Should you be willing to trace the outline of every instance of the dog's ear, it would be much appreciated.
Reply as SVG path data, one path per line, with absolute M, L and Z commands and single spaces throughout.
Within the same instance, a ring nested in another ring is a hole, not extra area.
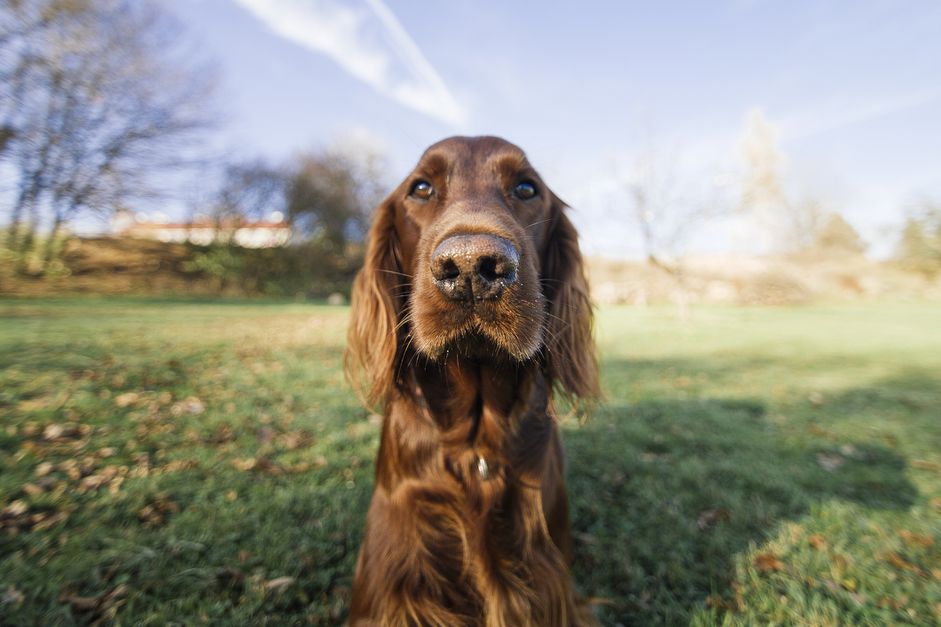
M 591 402 L 600 396 L 597 361 L 593 336 L 593 315 L 585 269 L 578 243 L 578 234 L 565 212 L 566 205 L 553 194 L 552 201 L 550 230 L 545 249 L 542 268 L 542 286 L 548 301 L 548 316 L 545 341 L 546 367 L 549 379 L 562 395 L 573 401 Z
M 347 348 L 344 361 L 346 376 L 365 405 L 374 408 L 381 407 L 386 401 L 394 383 L 395 362 L 398 356 L 398 320 L 402 305 L 398 287 L 404 279 L 399 263 L 398 245 L 394 227 L 395 213 L 394 201 L 390 197 L 377 207 L 367 239 L 364 264 L 353 283 Z

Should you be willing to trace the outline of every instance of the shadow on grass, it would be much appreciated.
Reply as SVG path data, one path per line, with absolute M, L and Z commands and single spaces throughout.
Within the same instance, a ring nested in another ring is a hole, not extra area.
M 611 602 L 600 610 L 603 624 L 684 624 L 709 595 L 726 596 L 734 579 L 736 555 L 774 535 L 780 523 L 806 515 L 816 503 L 839 499 L 876 509 L 902 510 L 911 507 L 919 493 L 906 477 L 905 459 L 886 447 L 832 436 L 820 437 L 800 416 L 788 429 L 776 424 L 760 401 L 706 398 L 690 400 L 648 400 L 631 405 L 612 403 L 600 409 L 588 423 L 565 434 L 568 463 L 569 491 L 576 542 L 575 578 L 584 592 Z M 891 380 L 873 387 L 847 391 L 828 401 L 826 413 L 838 420 L 846 414 L 885 399 L 895 385 Z M 905 385 L 936 395 L 941 389 L 935 381 L 906 379 Z
M 201 394 L 214 350 L 177 348 L 162 357 L 133 360 L 121 351 L 112 363 L 103 346 L 89 344 L 84 351 L 64 351 L 68 358 L 51 359 L 56 347 L 48 347 L 24 370 L 33 376 L 45 369 L 84 376 L 82 358 L 106 365 L 72 407 L 89 423 L 106 428 L 110 439 L 94 443 L 120 451 L 107 464 L 134 464 L 131 452 L 148 453 L 156 463 L 194 460 L 193 468 L 129 479 L 114 497 L 105 492 L 65 493 L 75 509 L 68 521 L 42 532 L 23 533 L 0 545 L 4 580 L 29 593 L 19 615 L 21 624 L 84 624 L 100 616 L 71 608 L 61 597 L 68 590 L 86 598 L 126 584 L 128 596 L 117 617 L 130 624 L 190 623 L 201 617 L 218 624 L 254 624 L 263 617 L 271 624 L 342 624 L 371 488 L 377 432 L 351 398 L 331 390 L 323 372 L 290 368 L 310 357 L 308 348 L 299 348 L 282 374 L 248 384 L 230 372 L 219 389 L 239 389 L 236 413 L 224 409 L 223 399 Z M 752 544 L 769 539 L 783 522 L 799 519 L 820 503 L 837 499 L 874 509 L 905 510 L 919 497 L 906 475 L 905 459 L 887 447 L 840 435 L 879 424 L 883 416 L 903 416 L 906 432 L 937 438 L 937 429 L 927 427 L 941 394 L 941 384 L 918 374 L 830 396 L 822 409 L 796 403 L 790 422 L 782 426 L 761 400 L 676 398 L 681 392 L 671 387 L 680 373 L 706 391 L 755 369 L 776 368 L 774 360 L 730 360 L 678 360 L 605 363 L 607 382 L 635 381 L 648 398 L 632 405 L 613 402 L 601 408 L 585 426 L 565 431 L 569 485 L 576 545 L 575 578 L 581 590 L 612 603 L 600 610 L 603 624 L 684 624 L 709 595 L 727 595 L 734 580 L 734 560 Z M 92 394 L 120 372 L 127 390 L 174 390 L 174 398 L 185 398 L 193 390 L 206 400 L 206 414 L 165 418 L 172 431 L 146 434 L 124 429 L 130 409 L 118 411 L 113 400 Z M 314 434 L 313 446 L 261 454 L 263 443 L 300 428 Z M 297 474 L 237 469 L 236 463 L 269 458 L 276 468 L 306 461 L 310 468 Z M 300 380 L 308 381 L 289 406 L 297 418 L 290 427 L 278 422 L 283 390 L 295 390 Z M 170 508 L 160 524 L 144 524 L 140 512 L 161 502 Z M 24 439 L 2 432 L 0 446 L 11 464 Z M 30 419 L 43 423 L 64 420 L 59 409 L 36 410 Z M 36 458 L 13 466 L 24 482 L 33 480 Z M 0 411 L 27 397 L 0 392 Z M 236 374 L 247 366 L 241 361 L 224 361 Z M 261 412 L 275 415 L 271 425 L 256 421 Z M 231 427 L 231 439 L 219 436 L 222 423 Z M 819 422 L 831 430 L 819 433 L 808 430 Z

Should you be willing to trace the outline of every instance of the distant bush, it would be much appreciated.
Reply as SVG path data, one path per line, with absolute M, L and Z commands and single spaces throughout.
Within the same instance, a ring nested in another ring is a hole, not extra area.
M 739 299 L 742 304 L 757 305 L 783 305 L 805 303 L 811 299 L 811 292 L 804 283 L 787 273 L 770 269 L 747 279 L 742 286 L 739 292 Z
M 11 272 L 0 272 L 0 292 L 9 294 L 36 295 L 60 293 L 214 295 L 261 296 L 321 298 L 338 293 L 348 298 L 352 279 L 361 262 L 361 251 L 351 244 L 341 254 L 314 242 L 274 248 L 252 249 L 223 244 L 205 246 L 138 239 L 101 237 L 97 238 L 73 238 L 67 241 L 56 264 L 61 271 L 32 276 Z
M 252 295 L 323 297 L 337 292 L 348 295 L 353 277 L 359 266 L 359 258 L 355 253 L 337 254 L 328 247 L 318 246 L 315 241 L 302 244 L 273 248 L 252 249 L 226 245 L 192 246 L 193 255 L 184 265 L 185 271 L 214 279 L 218 293 L 236 293 Z
M 857 256 L 865 253 L 866 245 L 855 228 L 838 213 L 832 213 L 825 220 L 818 230 L 813 234 L 812 251 L 821 254 L 832 256 Z

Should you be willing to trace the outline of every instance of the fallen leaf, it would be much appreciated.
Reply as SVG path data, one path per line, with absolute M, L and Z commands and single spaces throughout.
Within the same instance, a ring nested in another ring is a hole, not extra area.
M 187 414 L 192 415 L 197 415 L 203 413 L 205 410 L 205 405 L 198 397 L 191 396 L 171 406 L 171 414 L 177 417 Z
M 269 580 L 264 583 L 264 587 L 267 591 L 276 592 L 282 591 L 292 585 L 295 581 L 294 577 L 285 576 Z
M 95 596 L 81 596 L 64 592 L 59 594 L 59 602 L 68 603 L 75 610 L 100 614 L 115 609 L 124 603 L 123 599 L 127 596 L 128 586 L 121 584 L 107 591 Z
M 840 452 L 844 457 L 851 458 L 855 458 L 859 457 L 859 451 L 854 445 L 850 444 L 845 444 L 839 447 Z
M 278 437 L 278 443 L 286 449 L 292 451 L 302 447 L 309 446 L 313 441 L 313 437 L 309 434 L 303 431 L 290 431 L 292 432 L 285 433 Z
M 37 532 L 46 530 L 66 520 L 69 515 L 67 512 L 57 512 L 57 513 L 47 516 L 33 524 L 32 531 Z
M 43 430 L 43 438 L 47 440 L 54 440 L 59 439 L 65 433 L 65 429 L 62 425 L 55 423 L 46 426 Z
M 817 456 L 817 462 L 823 469 L 829 472 L 833 472 L 843 465 L 844 461 L 843 457 L 837 454 L 819 453 Z
M 705 530 L 714 526 L 721 521 L 728 520 L 730 515 L 727 509 L 723 508 L 717 508 L 704 511 L 700 514 L 697 520 L 697 525 L 700 530 Z
M 903 594 L 897 599 L 889 597 L 883 597 L 877 602 L 877 606 L 881 608 L 887 608 L 897 610 L 904 608 L 909 603 L 909 596 Z
M 20 591 L 11 585 L 6 588 L 6 589 L 0 597 L 0 606 L 7 605 L 12 605 L 18 607 L 22 604 L 25 599 L 25 595 Z
M 140 522 L 146 526 L 157 526 L 162 525 L 169 514 L 179 513 L 181 510 L 180 506 L 176 502 L 172 501 L 166 493 L 162 493 L 155 496 L 152 502 L 138 510 L 137 515 Z
M 826 550 L 827 546 L 827 543 L 823 535 L 819 534 L 813 534 L 808 538 L 808 542 L 814 550 L 821 551 Z
M 29 483 L 27 483 L 22 486 L 22 491 L 29 496 L 36 496 L 43 493 L 45 490 L 40 485 Z
M 127 392 L 119 395 L 114 398 L 115 405 L 120 408 L 125 408 L 134 404 L 139 400 L 140 396 L 137 392 Z
M 28 505 L 23 499 L 19 499 L 12 502 L 0 511 L 0 517 L 16 517 L 28 512 Z
M 51 473 L 54 469 L 54 465 L 49 462 L 42 462 L 36 466 L 35 471 L 35 475 L 38 477 L 43 477 Z
M 934 462 L 926 460 L 916 459 L 911 462 L 912 467 L 928 471 L 937 473 L 941 473 L 941 463 Z
M 248 471 L 254 469 L 256 465 L 256 461 L 255 458 L 244 458 L 232 460 L 232 465 L 237 469 L 243 471 Z
M 107 483 L 109 479 L 107 476 L 99 474 L 95 474 L 84 477 L 81 481 L 78 488 L 80 493 L 91 491 L 96 489 Z
M 933 539 L 926 535 L 914 533 L 908 530 L 902 530 L 899 534 L 902 539 L 908 544 L 914 546 L 918 546 L 923 548 L 927 548 L 933 545 Z
M 895 552 L 885 554 L 884 559 L 895 568 L 899 570 L 911 571 L 920 573 L 921 569 L 916 565 L 910 562 L 897 553 Z
M 761 572 L 766 574 L 772 572 L 784 570 L 785 566 L 773 553 L 768 552 L 757 555 L 754 562 L 755 567 Z

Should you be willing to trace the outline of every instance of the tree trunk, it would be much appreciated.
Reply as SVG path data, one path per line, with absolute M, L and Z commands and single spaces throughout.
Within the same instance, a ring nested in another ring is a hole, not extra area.
M 11 212 L 11 219 L 8 226 L 7 237 L 7 247 L 10 251 L 14 250 L 20 233 L 23 211 L 27 203 L 27 199 L 28 195 L 27 190 L 23 189 L 18 195 Z
M 52 228 L 46 241 L 42 260 L 41 264 L 40 273 L 44 274 L 55 256 L 57 240 L 64 222 L 62 213 L 57 211 Z

